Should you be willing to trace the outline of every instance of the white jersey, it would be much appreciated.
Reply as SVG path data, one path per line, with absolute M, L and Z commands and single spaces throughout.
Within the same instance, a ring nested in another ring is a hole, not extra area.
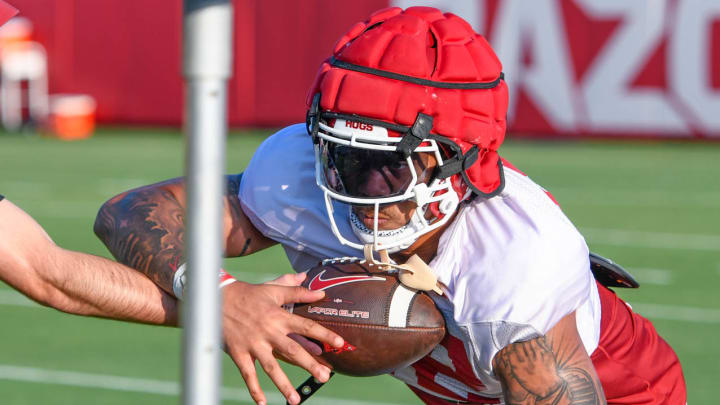
M 563 317 L 574 311 L 581 338 L 589 355 L 596 349 L 600 335 L 600 303 L 596 284 L 590 270 L 588 249 L 583 238 L 545 191 L 526 176 L 512 169 L 505 168 L 505 187 L 500 195 L 487 199 L 478 198 L 461 206 L 459 213 L 440 238 L 437 254 L 430 265 L 446 288 L 446 297 L 436 302 L 446 319 L 448 334 L 444 341 L 427 357 L 404 369 L 396 370 L 393 375 L 407 383 L 427 401 L 427 396 L 476 403 L 503 403 L 501 386 L 493 371 L 492 360 L 496 353 L 509 344 L 544 335 Z M 361 256 L 362 252 L 340 244 L 331 231 L 322 192 L 315 182 L 313 144 L 303 124 L 283 128 L 260 146 L 243 175 L 239 195 L 244 211 L 259 231 L 282 244 L 295 271 L 304 271 L 328 257 Z M 337 223 L 341 234 L 354 236 L 346 219 Z

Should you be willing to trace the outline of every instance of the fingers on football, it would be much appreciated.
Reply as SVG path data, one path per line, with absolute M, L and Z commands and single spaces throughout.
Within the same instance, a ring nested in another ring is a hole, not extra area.
M 272 354 L 272 350 L 268 350 L 261 353 L 257 356 L 258 361 L 263 369 L 287 400 L 289 404 L 298 404 L 301 399 L 278 362 Z
M 309 303 L 317 301 L 321 299 L 325 296 L 325 292 L 321 290 L 310 290 L 304 287 L 296 286 L 298 287 L 287 287 L 284 296 L 284 300 L 283 304 L 294 303 Z
M 259 405 L 263 405 L 267 404 L 265 396 L 261 388 L 258 380 L 254 360 L 248 355 L 240 357 L 231 356 L 239 370 L 246 384 L 249 393 L 253 400 Z
M 330 369 L 324 365 L 320 363 L 313 357 L 297 342 L 289 338 L 285 337 L 275 345 L 275 351 L 282 357 L 303 368 L 313 375 L 317 379 L 322 382 L 329 380 Z
M 306 351 L 315 356 L 320 356 L 322 353 L 322 349 L 319 345 L 300 335 L 293 333 L 287 335 L 294 340 L 302 346 Z
M 292 329 L 291 333 L 295 333 L 302 336 L 324 342 L 336 348 L 341 348 L 344 344 L 343 338 L 334 332 L 309 319 L 295 315 L 291 315 L 292 321 L 291 325 Z

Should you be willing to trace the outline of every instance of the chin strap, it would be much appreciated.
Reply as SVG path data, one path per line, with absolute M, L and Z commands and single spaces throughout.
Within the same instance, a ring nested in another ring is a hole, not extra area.
M 406 157 L 410 156 L 411 154 L 428 136 L 433 127 L 433 117 L 419 112 L 413 125 L 397 145 L 397 151 L 401 153 Z
M 298 386 L 296 390 L 300 396 L 300 400 L 299 404 L 301 404 L 321 388 L 325 383 L 320 382 L 312 376 L 310 377 L 299 386 Z M 328 383 L 335 373 L 332 371 L 329 375 L 328 381 L 325 382 Z M 290 405 L 287 401 L 285 405 Z
M 407 287 L 423 291 L 433 291 L 440 295 L 443 294 L 436 276 L 431 267 L 415 254 L 410 257 L 406 263 L 399 265 L 392 263 L 387 250 L 383 250 L 379 251 L 380 258 L 379 262 L 374 259 L 373 252 L 373 244 L 367 244 L 363 248 L 365 259 L 370 265 L 376 265 L 382 270 L 396 269 L 399 273 L 398 277 L 401 283 Z

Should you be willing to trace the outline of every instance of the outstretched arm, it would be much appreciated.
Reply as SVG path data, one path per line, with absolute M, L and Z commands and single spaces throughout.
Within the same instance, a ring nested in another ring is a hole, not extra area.
M 595 405 L 606 403 L 601 384 L 577 331 L 574 311 L 565 317 L 545 335 L 528 341 L 511 344 L 500 351 L 493 360 L 493 366 L 502 383 L 505 400 L 507 404 Z
M 177 325 L 177 302 L 175 298 L 162 291 L 148 278 L 123 265 L 101 257 L 63 249 L 55 245 L 41 226 L 22 210 L 7 200 L 0 202 L 0 278 L 33 300 L 64 312 L 153 324 Z
M 317 379 L 325 382 L 329 377 L 329 369 L 320 363 L 288 335 L 298 334 L 342 348 L 343 340 L 334 333 L 312 321 L 286 312 L 281 305 L 294 302 L 312 302 L 322 298 L 324 293 L 299 287 L 300 277 L 291 278 L 289 285 L 253 285 L 240 282 L 231 284 L 223 289 L 223 332 L 228 352 L 240 370 L 252 397 L 258 404 L 267 402 L 258 382 L 255 367 L 257 361 L 292 405 L 299 402 L 299 396 L 275 358 L 274 353 L 306 369 Z M 184 261 L 184 216 L 186 203 L 183 179 L 175 179 L 122 193 L 102 205 L 95 223 L 95 232 L 118 260 L 143 272 L 166 291 L 172 293 L 173 274 Z M 252 224 L 241 209 L 238 194 L 241 175 L 228 176 L 223 212 L 225 254 L 230 257 L 247 255 L 273 245 L 275 242 L 262 235 Z

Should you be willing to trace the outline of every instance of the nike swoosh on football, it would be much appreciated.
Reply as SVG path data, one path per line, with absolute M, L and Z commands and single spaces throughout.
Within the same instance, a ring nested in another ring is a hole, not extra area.
M 322 276 L 325 272 L 325 270 L 314 277 L 310 282 L 308 286 L 309 290 L 322 290 L 333 287 L 338 285 L 362 281 L 383 281 L 386 279 L 382 277 L 372 276 L 346 276 L 338 277 L 327 279 L 323 279 Z

